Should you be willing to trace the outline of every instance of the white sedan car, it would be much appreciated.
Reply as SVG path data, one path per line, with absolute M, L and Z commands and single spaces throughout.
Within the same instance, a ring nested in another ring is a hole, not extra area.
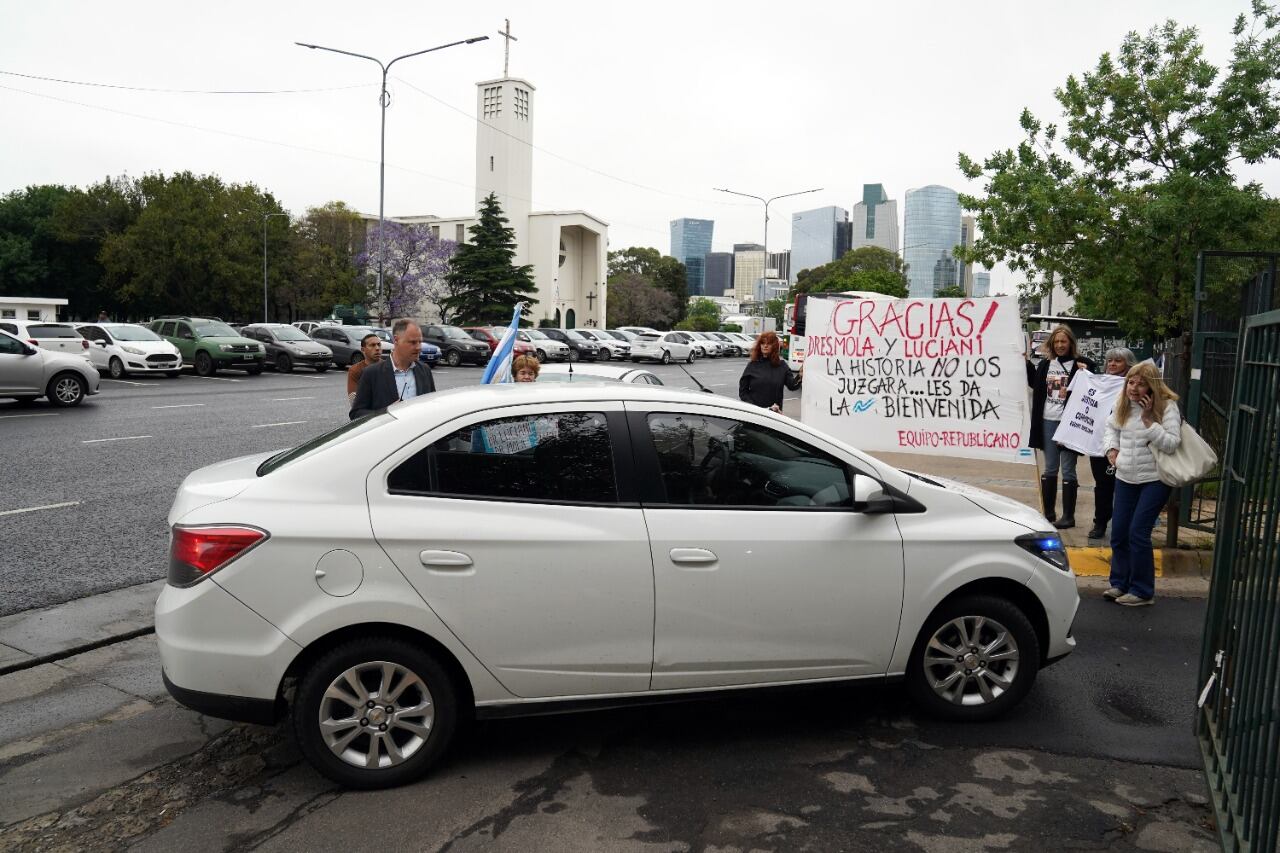
M 319 771 L 345 786 L 374 789 L 418 778 L 442 756 L 465 717 L 580 709 L 696 692 L 858 680 L 902 679 L 924 710 L 958 720 L 987 720 L 1010 710 L 1026 695 L 1041 667 L 1071 652 L 1078 596 L 1061 538 L 1029 507 L 980 491 L 914 477 L 785 417 L 730 399 L 641 383 L 537 383 L 463 387 L 400 403 L 283 452 L 254 454 L 196 470 L 180 486 L 168 518 L 172 534 L 168 580 L 155 606 L 155 624 L 165 684 L 178 701 L 205 714 L 268 723 L 288 718 L 302 753 Z
M 132 373 L 163 373 L 170 377 L 179 377 L 182 367 L 181 353 L 178 348 L 144 326 L 127 323 L 95 323 L 78 325 L 77 330 L 89 343 L 88 356 L 93 365 L 101 371 L 106 371 L 114 379 L 120 379 Z
M 665 364 L 675 360 L 691 363 L 701 355 L 700 348 L 695 345 L 692 338 L 680 331 L 672 331 L 664 333 L 640 333 L 632 344 L 630 357 L 633 363 L 646 359 L 658 361 Z

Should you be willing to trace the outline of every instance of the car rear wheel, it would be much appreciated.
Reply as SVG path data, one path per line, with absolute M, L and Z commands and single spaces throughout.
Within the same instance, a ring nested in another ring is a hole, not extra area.
M 87 384 L 83 378 L 73 373 L 59 373 L 51 380 L 46 388 L 46 396 L 53 405 L 60 407 L 67 407 L 79 405 L 83 400 L 87 392 Z
M 907 687 L 914 700 L 932 715 L 946 719 L 962 721 L 988 720 L 1000 716 L 1019 703 L 1030 689 L 1039 667 L 1040 654 L 1038 638 L 1027 616 L 1013 603 L 993 596 L 975 595 L 947 602 L 931 615 L 920 633 L 908 665 Z
M 386 788 L 414 781 L 426 773 L 445 753 L 456 731 L 458 714 L 456 690 L 445 668 L 425 650 L 398 639 L 374 636 L 354 640 L 324 653 L 306 672 L 299 682 L 292 717 L 294 733 L 303 756 L 324 775 L 346 787 L 366 789 Z
M 663 350 L 661 358 L 661 363 L 665 365 L 671 363 L 671 357 L 669 351 Z
M 110 358 L 108 368 L 111 378 L 116 379 L 120 379 L 128 374 L 124 367 L 123 363 L 120 358 L 114 356 Z
M 194 362 L 195 372 L 200 376 L 204 377 L 211 376 L 216 373 L 216 366 L 212 358 L 208 353 L 202 351 L 195 354 Z
M 292 372 L 293 366 L 291 358 L 286 354 L 281 353 L 276 357 L 275 366 L 278 371 L 284 373 Z
M 456 367 L 460 365 L 462 361 L 461 353 L 455 349 L 449 349 L 444 355 L 444 360 L 447 365 L 451 367 Z

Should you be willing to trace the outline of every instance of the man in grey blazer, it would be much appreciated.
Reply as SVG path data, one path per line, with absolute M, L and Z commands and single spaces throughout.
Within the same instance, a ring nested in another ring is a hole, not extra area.
M 349 415 L 351 419 L 383 410 L 393 403 L 434 392 L 435 388 L 430 368 L 420 362 L 419 356 L 423 340 L 421 330 L 412 320 L 403 318 L 395 321 L 392 326 L 393 347 L 390 357 L 368 367 L 361 375 Z

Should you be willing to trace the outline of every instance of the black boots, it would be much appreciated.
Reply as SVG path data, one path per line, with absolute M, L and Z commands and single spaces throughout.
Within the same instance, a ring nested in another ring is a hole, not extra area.
M 1107 525 L 1107 521 L 1100 521 L 1095 519 L 1093 526 L 1087 533 L 1087 538 L 1091 540 L 1102 540 L 1106 535 Z
M 1046 519 L 1051 522 L 1055 521 L 1056 517 L 1056 497 L 1057 477 L 1041 477 L 1040 483 L 1041 487 L 1041 495 L 1044 514 Z
M 1063 512 L 1062 517 L 1054 523 L 1055 528 L 1060 529 L 1074 528 L 1075 524 L 1074 516 L 1078 487 L 1078 482 L 1064 480 L 1062 484 L 1062 506 Z

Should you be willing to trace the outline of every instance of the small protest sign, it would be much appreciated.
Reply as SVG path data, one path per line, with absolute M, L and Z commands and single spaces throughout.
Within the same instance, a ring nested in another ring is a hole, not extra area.
M 1099 375 L 1080 370 L 1076 374 L 1068 388 L 1069 396 L 1059 425 L 1053 436 L 1055 442 L 1079 453 L 1089 456 L 1101 456 L 1106 420 L 1110 416 L 1116 400 L 1125 386 L 1125 376 Z

